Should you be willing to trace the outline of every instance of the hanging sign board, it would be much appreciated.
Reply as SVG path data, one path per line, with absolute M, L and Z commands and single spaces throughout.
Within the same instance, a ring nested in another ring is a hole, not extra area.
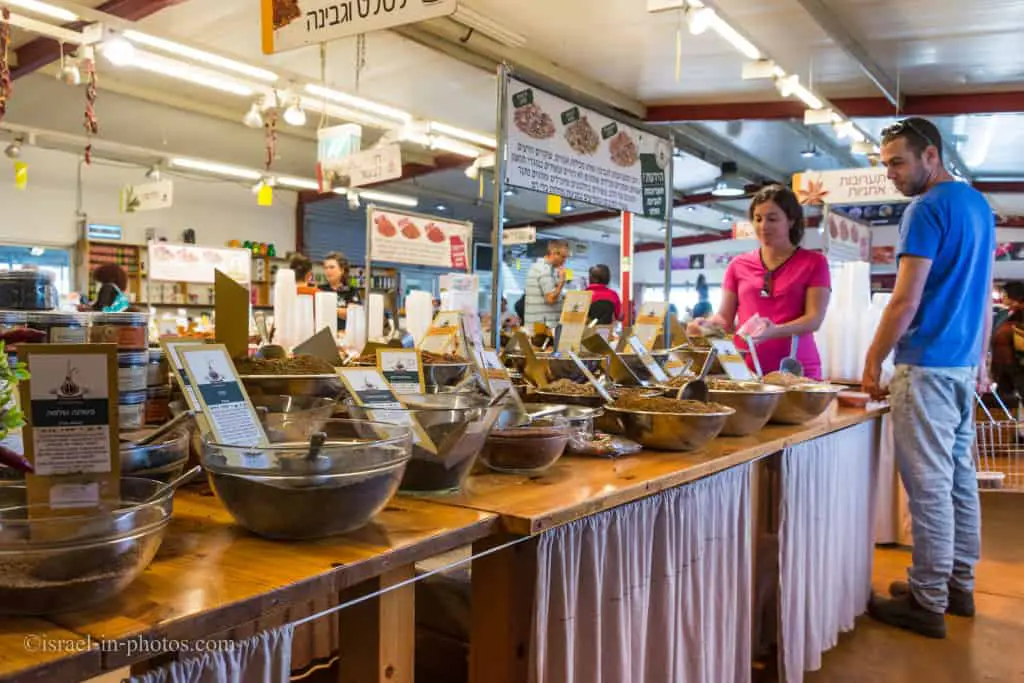
M 503 230 L 502 235 L 503 246 L 510 246 L 526 244 L 532 244 L 536 242 L 536 228 L 531 226 L 520 228 L 512 228 Z
M 149 270 L 148 275 L 151 280 L 200 284 L 215 284 L 215 271 L 219 270 L 240 284 L 248 285 L 251 279 L 252 255 L 248 249 L 206 247 L 194 245 L 159 242 L 150 242 L 148 247 Z
M 817 172 L 811 171 L 795 174 L 793 178 L 793 188 L 803 205 L 837 204 L 871 204 L 898 201 L 907 201 L 906 197 L 900 193 L 887 177 L 887 170 L 883 167 L 860 168 Z
M 418 22 L 453 14 L 457 7 L 457 0 L 261 0 L 261 35 L 263 53 L 268 54 Z
M 371 205 L 367 210 L 369 236 L 370 256 L 373 262 L 401 263 L 446 268 L 469 271 L 468 255 L 472 236 L 472 224 L 390 210 L 384 210 Z
M 824 253 L 830 262 L 843 262 L 860 261 L 871 262 L 871 229 L 867 226 L 834 212 L 828 211 L 825 216 Z
M 155 182 L 136 185 L 127 185 L 122 188 L 120 199 L 120 209 L 122 213 L 130 213 L 170 208 L 173 203 L 173 181 L 168 179 Z
M 672 158 L 672 148 L 668 140 L 609 118 L 507 75 L 508 98 L 506 102 L 508 159 L 505 181 L 510 185 L 632 213 L 649 218 L 664 219 L 666 211 L 666 168 Z
M 384 182 L 402 177 L 402 162 L 400 145 L 396 143 L 345 154 L 343 157 L 327 158 L 322 157 L 317 166 L 319 184 L 321 192 L 328 192 L 337 184 L 347 187 L 357 187 Z

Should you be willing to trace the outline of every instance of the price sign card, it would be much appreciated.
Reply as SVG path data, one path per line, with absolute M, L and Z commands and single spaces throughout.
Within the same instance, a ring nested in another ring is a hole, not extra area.
M 378 348 L 377 353 L 377 367 L 395 394 L 425 394 L 425 385 L 422 360 L 420 352 L 412 349 Z
M 375 409 L 366 411 L 371 420 L 409 426 L 412 430 L 414 443 L 434 454 L 438 453 L 437 448 L 420 424 L 405 408 L 397 394 L 389 384 L 381 370 L 374 368 L 348 368 L 338 368 L 338 375 L 350 393 L 356 405 Z
M 234 365 L 225 346 L 220 344 L 177 346 L 178 354 L 201 410 L 205 416 L 208 428 L 218 443 L 242 446 L 266 446 L 269 441 L 258 416 L 238 376 Z
M 73 515 L 118 504 L 120 497 L 118 366 L 116 345 L 39 344 L 19 346 L 19 360 L 25 363 L 31 378 L 21 383 L 21 404 L 25 410 L 26 425 L 23 431 L 24 456 L 33 464 L 34 472 L 26 475 L 27 497 L 31 515 Z
M 648 350 L 654 350 L 654 346 L 659 334 L 663 331 L 665 319 L 669 304 L 662 302 L 643 303 L 640 310 L 632 332 Z
M 556 351 L 563 352 L 569 351 L 578 352 L 581 347 L 582 338 L 588 322 L 588 315 L 593 293 L 589 291 L 575 291 L 566 293 L 560 319 L 561 333 L 557 341 Z
M 435 317 L 426 335 L 420 343 L 420 351 L 431 353 L 439 355 L 464 353 L 463 345 L 460 341 L 461 322 L 461 311 L 441 311 Z
M 675 352 L 669 352 L 664 368 L 667 374 L 671 377 L 678 377 L 690 370 L 693 363 L 692 359 L 688 360 L 684 360 L 681 355 Z
M 179 356 L 178 349 L 183 346 L 195 346 L 201 341 L 193 338 L 164 338 L 160 340 L 160 345 L 169 364 L 174 378 L 185 398 L 188 408 L 199 413 L 201 407 Z
M 518 407 L 525 413 L 525 408 L 518 392 L 513 385 L 507 370 L 495 350 L 491 349 L 482 350 L 482 366 L 483 376 L 491 396 L 496 396 L 507 388 L 509 390 L 508 395 Z
M 755 378 L 731 339 L 709 339 L 721 365 L 730 379 L 737 381 L 753 381 Z M 708 362 L 713 362 L 710 358 Z
M 664 369 L 660 366 L 640 340 L 634 335 L 629 338 L 628 342 L 633 351 L 641 360 L 645 368 L 650 374 L 657 384 L 662 385 L 666 384 L 669 378 Z

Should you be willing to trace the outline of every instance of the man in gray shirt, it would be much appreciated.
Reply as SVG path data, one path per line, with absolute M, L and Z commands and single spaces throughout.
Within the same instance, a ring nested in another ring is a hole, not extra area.
M 525 300 L 525 316 L 524 325 L 528 327 L 536 323 L 543 323 L 550 327 L 557 325 L 560 318 L 563 293 L 566 282 L 566 273 L 564 265 L 569 256 L 568 243 L 564 240 L 552 240 L 547 243 L 547 255 L 532 265 L 527 274 Z

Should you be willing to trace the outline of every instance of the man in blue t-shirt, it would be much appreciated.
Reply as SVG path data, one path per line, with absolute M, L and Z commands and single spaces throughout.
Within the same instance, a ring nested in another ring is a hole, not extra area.
M 934 638 L 946 637 L 944 614 L 974 616 L 974 567 L 980 557 L 980 514 L 976 475 L 971 450 L 974 437 L 973 393 L 990 389 L 984 353 L 991 330 L 991 297 L 995 236 L 994 215 L 984 196 L 965 183 L 956 182 L 943 166 L 941 133 L 930 121 L 912 117 L 883 130 L 881 156 L 891 181 L 901 193 L 914 199 L 904 214 L 899 230 L 898 273 L 894 291 L 867 355 L 862 385 L 876 400 L 885 396 L 880 379 L 882 363 L 895 347 L 896 372 L 889 387 L 896 462 L 909 498 L 914 546 L 908 582 L 896 582 L 890 587 L 891 599 L 874 597 L 868 611 L 878 620 Z

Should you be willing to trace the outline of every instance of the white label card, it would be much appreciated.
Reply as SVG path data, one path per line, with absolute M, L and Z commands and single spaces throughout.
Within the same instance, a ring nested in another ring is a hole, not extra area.
M 722 366 L 729 378 L 735 381 L 753 381 L 755 378 L 731 339 L 711 339 L 710 342 L 716 353 L 718 361 Z

